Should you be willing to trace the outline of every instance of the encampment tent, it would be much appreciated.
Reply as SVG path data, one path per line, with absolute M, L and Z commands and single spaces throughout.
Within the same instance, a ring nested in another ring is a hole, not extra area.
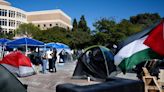
M 27 46 L 43 46 L 44 44 L 44 43 L 35 39 L 30 38 L 26 37 L 22 38 L 20 38 L 6 43 L 8 47 L 9 45 L 9 47 L 12 46 L 10 47 L 17 46 L 25 46 L 26 48 L 26 52 L 27 52 Z M 26 53 L 26 54 L 27 54 L 27 53 Z
M 8 46 L 26 46 L 24 45 L 31 46 L 35 46 L 44 45 L 44 43 L 40 41 L 30 38 L 26 37 L 18 39 L 8 42 L 7 43 Z
M 10 41 L 9 39 L 4 38 L 0 38 L 0 57 L 1 59 L 4 55 L 4 51 L 6 43 Z
M 75 69 L 73 74 L 73 78 L 83 79 L 84 78 L 91 77 L 92 80 L 101 79 L 105 79 L 113 75 L 110 74 L 117 69 L 116 68 L 114 64 L 114 60 L 113 60 L 114 58 L 113 53 L 108 49 L 102 46 L 93 46 L 88 48 L 87 48 L 83 54 L 79 57 L 76 68 Z
M 71 54 L 71 50 L 68 45 L 62 43 L 58 43 L 50 42 L 52 43 L 48 43 L 47 42 L 46 47 L 49 47 L 56 48 L 58 54 L 63 50 L 69 53 L 70 54 Z
M 2 60 L 1 62 L 0 60 L 0 64 L 1 64 L 5 67 L 11 72 L 15 74 L 16 74 L 21 77 L 26 76 L 33 75 L 35 72 L 32 66 L 30 59 L 20 52 L 19 51 L 16 51 L 12 52 L 5 56 Z
M 19 80 L 11 73 L 4 67 L 0 64 L 0 92 L 27 92 L 27 90 Z

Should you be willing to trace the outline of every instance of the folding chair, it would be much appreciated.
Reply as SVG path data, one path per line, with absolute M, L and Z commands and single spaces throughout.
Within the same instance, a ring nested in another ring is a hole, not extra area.
M 157 76 L 151 76 L 148 70 L 146 70 L 148 69 L 144 67 L 142 68 L 145 75 L 144 74 L 143 79 L 145 86 L 145 92 L 162 92 L 162 85 L 161 87 L 160 83 L 158 83 L 158 81 L 156 77 Z

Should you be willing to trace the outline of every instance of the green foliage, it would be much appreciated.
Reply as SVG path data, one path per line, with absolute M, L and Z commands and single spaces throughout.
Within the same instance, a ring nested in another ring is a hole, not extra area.
M 78 31 L 78 24 L 76 19 L 74 19 L 73 22 L 73 26 L 72 31 Z
M 114 20 L 112 19 L 103 18 L 99 20 L 94 23 L 93 26 L 97 29 L 95 30 L 99 31 L 98 33 L 93 36 L 93 41 L 97 42 L 96 44 L 104 45 L 111 44 L 117 44 L 121 39 L 125 37 L 124 33 L 118 30 L 118 26 Z
M 9 33 L 5 34 L 0 34 L 0 38 L 5 38 L 12 39 L 14 36 L 14 34 L 10 34 Z
M 57 42 L 64 43 L 68 45 L 72 48 L 82 48 L 86 47 L 86 43 L 90 41 L 91 37 L 89 33 L 80 31 L 73 31 L 67 30 L 63 28 L 58 27 L 54 27 L 52 28 L 47 30 L 43 30 L 38 33 L 34 38 L 42 41 L 47 43 L 50 42 Z
M 91 42 L 91 36 L 88 32 L 76 31 L 74 32 L 70 32 L 71 34 L 71 39 L 70 37 L 71 43 L 72 44 L 70 44 L 72 48 L 81 48 L 81 49 L 86 47 L 90 45 L 89 43 Z
M 111 19 L 103 18 L 99 20 L 94 23 L 93 25 L 96 29 L 96 30 L 100 32 L 103 32 L 106 31 L 104 32 L 109 31 L 113 31 L 116 25 L 116 21 L 115 23 L 114 19 Z
M 0 25 L 0 38 L 5 38 L 12 39 L 14 36 L 14 34 L 8 33 L 3 33 L 2 27 Z
M 95 45 L 106 45 L 106 42 L 107 44 L 111 37 L 109 36 L 111 35 L 101 32 L 100 32 L 98 33 L 94 35 L 93 34 L 92 42 L 95 42 L 91 44 Z
M 134 24 L 139 24 L 143 26 L 143 28 L 147 27 L 155 23 L 162 18 L 160 16 L 158 13 L 151 13 L 153 14 L 149 13 L 145 13 L 143 14 L 139 14 L 135 16 L 131 16 L 130 18 L 130 22 Z
M 38 34 L 35 34 L 41 30 L 33 24 L 31 23 L 27 23 L 29 24 L 23 23 L 25 24 L 21 24 L 19 27 L 19 28 L 16 29 L 16 34 L 20 36 L 22 36 L 26 35 L 28 37 L 32 37 Z
M 141 26 L 137 24 L 133 24 L 128 20 L 124 19 L 118 24 L 117 25 L 117 30 L 121 32 L 127 36 L 129 36 L 137 32 L 141 31 Z
M 87 23 L 85 19 L 84 15 L 82 15 L 79 22 L 78 27 L 78 31 L 89 32 L 90 32 L 90 30 L 88 26 L 87 27 Z
M 117 44 L 124 39 L 129 36 L 138 32 L 155 23 L 159 20 L 161 19 L 159 15 L 156 13 L 152 14 L 146 13 L 142 14 L 138 14 L 137 16 L 134 16 L 130 17 L 130 20 L 123 19 L 120 23 L 116 23 L 113 19 L 102 18 L 94 23 L 93 25 L 96 29 L 96 31 L 101 32 L 96 34 L 93 37 L 93 41 L 97 41 L 96 44 L 102 44 L 100 45 L 108 44 L 112 44 L 110 47 L 114 44 Z

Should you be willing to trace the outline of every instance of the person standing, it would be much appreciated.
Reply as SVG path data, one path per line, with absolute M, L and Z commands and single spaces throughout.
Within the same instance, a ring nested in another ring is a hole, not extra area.
M 49 68 L 49 72 L 53 72 L 53 66 L 52 55 L 50 55 L 54 52 L 52 50 L 54 49 L 50 48 L 51 49 L 47 51 L 48 59 L 49 65 L 48 63 Z
M 64 57 L 65 53 L 64 48 L 59 54 L 60 58 L 59 63 L 64 63 L 65 61 L 65 55 Z
M 52 66 L 53 64 L 52 69 L 53 71 L 51 72 L 57 72 L 56 67 L 56 63 L 57 55 L 56 57 L 57 51 L 54 47 L 53 52 L 51 55 L 52 57 Z
M 43 52 L 42 59 L 42 73 L 45 73 L 43 74 L 47 73 L 46 68 L 48 60 L 47 61 L 48 57 L 46 52 Z

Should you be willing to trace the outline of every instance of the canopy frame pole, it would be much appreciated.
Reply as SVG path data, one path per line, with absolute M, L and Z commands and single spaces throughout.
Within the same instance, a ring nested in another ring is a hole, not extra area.
M 27 39 L 25 37 L 25 43 L 26 41 L 25 47 L 25 51 L 26 49 L 25 54 L 27 57 Z

